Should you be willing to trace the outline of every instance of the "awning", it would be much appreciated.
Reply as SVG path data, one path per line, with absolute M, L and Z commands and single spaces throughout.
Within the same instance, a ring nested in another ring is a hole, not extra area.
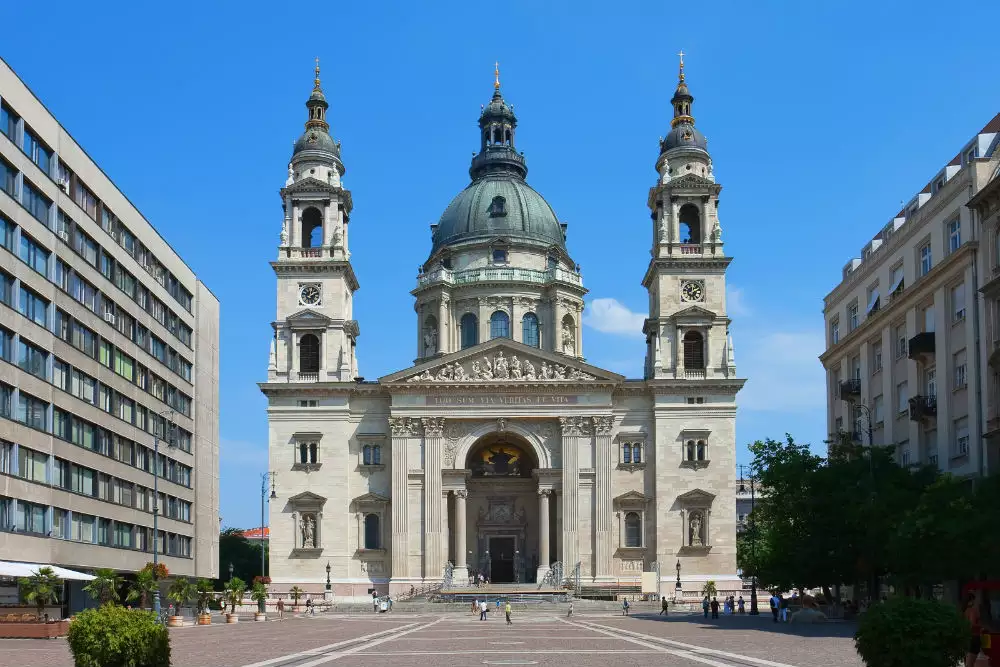
M 70 580 L 89 581 L 97 578 L 91 575 L 53 565 L 8 561 L 0 561 L 0 577 L 7 577 L 14 578 L 29 577 L 36 573 L 41 567 L 50 567 L 58 577 L 64 580 Z

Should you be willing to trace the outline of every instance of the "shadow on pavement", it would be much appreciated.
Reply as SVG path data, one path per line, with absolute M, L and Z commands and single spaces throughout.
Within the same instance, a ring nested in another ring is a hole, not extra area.
M 856 623 L 852 622 L 834 621 L 817 624 L 774 623 L 770 614 L 757 616 L 739 615 L 722 616 L 718 619 L 705 619 L 702 614 L 673 614 L 665 616 L 654 613 L 640 613 L 630 615 L 631 618 L 670 624 L 695 625 L 702 629 L 711 630 L 734 630 L 772 632 L 791 636 L 812 637 L 833 637 L 852 638 L 856 629 Z

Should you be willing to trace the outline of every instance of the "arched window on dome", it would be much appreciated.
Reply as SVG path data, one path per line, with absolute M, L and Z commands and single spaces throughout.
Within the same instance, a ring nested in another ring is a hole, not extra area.
M 309 207 L 301 214 L 301 247 L 306 248 L 313 248 L 322 246 L 322 235 L 323 229 L 321 212 L 317 209 L 313 207 Z
M 705 368 L 704 349 L 704 341 L 701 333 L 696 331 L 689 331 L 684 334 L 683 341 L 684 366 L 686 370 L 696 370 Z
M 510 338 L 510 320 L 508 314 L 503 311 L 495 311 L 490 318 L 490 338 Z
M 526 313 L 522 319 L 522 342 L 526 345 L 536 348 L 540 346 L 539 325 L 537 316 L 533 313 Z
M 702 243 L 702 234 L 701 215 L 698 207 L 692 204 L 685 204 L 680 208 L 679 215 L 680 237 L 680 243 L 687 244 L 698 244 Z
M 319 340 L 317 336 L 313 334 L 306 334 L 301 337 L 299 344 L 299 372 L 317 374 L 319 371 Z
M 471 313 L 467 313 L 461 317 L 460 324 L 461 348 L 464 349 L 474 346 L 478 343 L 478 321 L 475 315 Z
M 506 202 L 505 198 L 501 196 L 494 196 L 491 202 L 489 213 L 491 217 L 502 217 L 507 215 Z
M 505 146 L 512 146 L 512 131 L 508 126 L 505 130 Z

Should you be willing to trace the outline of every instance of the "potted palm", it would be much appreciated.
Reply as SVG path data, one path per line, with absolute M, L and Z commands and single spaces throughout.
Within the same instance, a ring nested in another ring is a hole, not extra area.
M 83 589 L 89 595 L 93 598 L 99 601 L 102 606 L 107 604 L 116 602 L 120 599 L 119 592 L 119 588 L 122 582 L 122 578 L 113 569 L 107 568 L 99 568 L 94 571 L 95 578 L 88 583 Z
M 299 598 L 303 595 L 304 591 L 297 586 L 293 586 L 289 592 L 293 600 L 294 611 L 299 613 Z
M 225 600 L 230 605 L 231 611 L 226 616 L 227 623 L 238 623 L 238 618 L 236 611 L 236 607 L 243 603 L 243 597 L 246 590 L 246 583 L 238 577 L 234 577 L 227 582 L 225 592 Z
M 138 600 L 140 608 L 147 609 L 147 602 L 153 595 L 159 584 L 154 570 L 150 568 L 144 568 L 136 573 L 136 579 L 130 586 L 125 599 L 130 602 Z
M 211 625 L 211 615 L 209 611 L 209 605 L 213 596 L 213 590 L 212 583 L 208 580 L 203 578 L 198 580 L 196 587 L 197 602 L 198 608 L 198 617 L 197 621 L 198 625 Z
M 251 599 L 258 603 L 258 608 L 255 614 L 255 621 L 266 621 L 266 602 L 268 595 L 265 585 L 262 582 L 258 581 L 253 584 L 251 592 Z
M 44 609 L 47 605 L 58 603 L 58 592 L 62 586 L 62 582 L 51 567 L 41 567 L 29 577 L 19 579 L 21 593 L 25 601 L 36 606 L 39 621 L 43 621 Z
M 193 596 L 193 586 L 187 578 L 183 577 L 179 577 L 173 581 L 168 591 L 167 596 L 170 601 L 174 603 L 176 613 L 168 618 L 168 625 L 172 627 L 178 627 L 182 625 L 183 617 L 181 614 L 181 608 L 191 600 Z

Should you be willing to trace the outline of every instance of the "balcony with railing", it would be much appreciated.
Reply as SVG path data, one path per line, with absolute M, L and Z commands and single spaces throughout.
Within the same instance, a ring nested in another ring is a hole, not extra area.
M 910 359 L 923 363 L 933 361 L 935 353 L 935 336 L 934 332 L 920 332 L 908 340 L 908 355 Z
M 909 399 L 909 416 L 912 421 L 925 421 L 936 418 L 937 411 L 936 396 L 931 395 L 925 396 L 918 395 Z
M 461 270 L 457 271 L 439 267 L 427 272 L 419 274 L 417 278 L 418 288 L 437 283 L 456 285 L 490 282 L 524 282 L 538 284 L 544 284 L 552 282 L 563 282 L 582 287 L 582 276 L 578 273 L 558 267 L 542 270 L 500 266 L 485 267 Z
M 299 372 L 295 374 L 296 381 L 301 382 L 319 382 L 319 372 Z
M 848 401 L 861 397 L 861 380 L 857 378 L 853 378 L 840 382 L 840 396 L 841 400 Z

